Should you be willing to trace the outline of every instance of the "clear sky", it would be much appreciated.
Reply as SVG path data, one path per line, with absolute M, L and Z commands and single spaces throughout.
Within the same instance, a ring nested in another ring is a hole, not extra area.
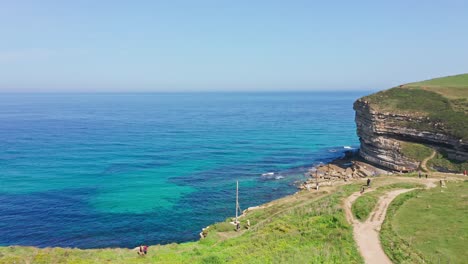
M 419 1 L 415 0 L 367 1 L 233 0 L 170 0 L 100 1 L 0 0 L 0 91 L 7 92 L 71 91 L 220 91 L 358 89 L 383 89 L 402 83 L 434 77 L 468 72 L 468 1 Z

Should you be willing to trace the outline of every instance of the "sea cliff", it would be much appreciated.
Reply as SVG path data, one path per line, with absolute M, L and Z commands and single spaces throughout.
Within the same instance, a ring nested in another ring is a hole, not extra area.
M 464 74 L 416 83 L 407 84 L 361 98 L 354 103 L 355 117 L 360 144 L 360 156 L 369 162 L 390 169 L 400 171 L 413 171 L 419 169 L 424 159 L 430 157 L 432 151 L 436 151 L 435 160 L 429 163 L 431 169 L 446 171 L 457 171 L 466 168 L 468 159 L 468 74 Z M 422 156 L 422 152 L 430 150 L 426 156 Z

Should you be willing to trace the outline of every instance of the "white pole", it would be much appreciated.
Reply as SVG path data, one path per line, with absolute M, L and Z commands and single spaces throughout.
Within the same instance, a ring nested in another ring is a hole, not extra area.
M 236 193 L 236 225 L 238 221 L 238 182 L 237 180 Z

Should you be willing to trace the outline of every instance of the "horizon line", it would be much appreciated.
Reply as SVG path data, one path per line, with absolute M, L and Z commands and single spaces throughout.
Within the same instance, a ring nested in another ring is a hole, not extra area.
M 213 90 L 191 90 L 169 91 L 17 91 L 13 92 L 7 91 L 0 91 L 0 94 L 171 94 L 198 93 L 202 94 L 215 93 L 228 93 L 232 94 L 239 93 L 249 93 L 253 94 L 268 93 L 303 93 L 340 92 L 370 92 L 384 90 L 382 89 L 364 89 L 328 89 L 306 90 L 291 90 L 287 91 L 279 90 L 254 90 L 250 91 L 246 90 L 221 90 L 217 91 Z

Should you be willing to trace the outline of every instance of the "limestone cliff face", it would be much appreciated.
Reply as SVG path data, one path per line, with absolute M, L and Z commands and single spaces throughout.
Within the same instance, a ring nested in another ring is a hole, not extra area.
M 360 155 L 366 160 L 370 162 L 393 170 L 402 171 L 407 171 L 416 170 L 420 163 L 404 156 L 401 151 L 401 142 L 404 141 L 427 144 L 436 149 L 445 151 L 451 158 L 462 161 L 468 160 L 468 143 L 445 132 L 443 125 L 432 121 L 427 117 L 414 114 L 401 114 L 382 112 L 375 109 L 364 99 L 359 99 L 354 104 L 354 109 L 356 113 L 355 119 L 357 127 L 357 133 L 361 142 L 360 151 Z M 425 127 L 431 126 L 431 131 L 426 131 L 409 124 L 417 124 L 424 123 Z

